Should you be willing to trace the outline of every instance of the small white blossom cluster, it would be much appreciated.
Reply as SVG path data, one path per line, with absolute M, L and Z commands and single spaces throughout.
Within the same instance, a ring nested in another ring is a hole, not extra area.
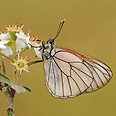
M 10 36 L 9 32 L 5 33 L 1 33 L 0 36 L 0 51 L 4 54 L 8 56 L 13 54 L 13 52 L 10 46 L 7 46 L 7 44 L 10 40 Z
M 13 53 L 13 49 L 12 51 L 13 47 L 12 49 L 13 46 L 10 45 L 7 43 L 13 40 L 11 38 L 9 32 L 5 33 L 1 33 L 0 36 L 0 51 L 7 56 L 14 54 Z M 22 30 L 20 32 L 15 34 L 17 36 L 16 43 L 16 52 L 20 51 L 18 52 L 20 52 L 22 48 L 26 47 L 27 46 L 31 49 L 30 43 L 31 45 L 29 38 L 30 40 L 30 37 L 29 32 L 26 36 Z M 40 45 L 35 42 L 32 42 L 36 45 L 38 46 Z
M 12 63 L 10 64 L 13 64 L 16 68 L 16 70 L 19 70 L 21 74 L 23 69 L 24 70 L 28 72 L 28 61 L 27 63 L 26 58 L 24 59 L 19 57 L 19 53 L 23 51 L 23 50 L 30 49 L 31 49 L 32 45 L 34 48 L 34 50 L 37 56 L 41 58 L 41 52 L 39 51 L 40 49 L 41 42 L 39 45 L 36 40 L 38 40 L 38 38 L 34 36 L 30 37 L 30 35 L 31 31 L 28 31 L 27 35 L 21 30 L 24 25 L 16 23 L 16 24 L 13 25 L 9 24 L 5 27 L 7 28 L 7 32 L 5 33 L 0 32 L 0 53 L 3 53 L 1 54 L 0 55 L 1 55 L 5 57 L 5 56 L 9 57 L 9 55 L 13 55 L 14 58 Z M 17 55 L 18 53 L 18 57 Z
M 11 45 L 12 41 L 11 37 L 9 33 L 9 29 L 11 31 L 16 31 L 17 33 L 15 34 L 17 38 L 16 39 L 16 43 L 15 41 L 16 45 L 16 52 L 20 51 L 19 52 L 23 49 L 21 48 L 25 48 L 27 45 L 29 49 L 31 49 L 31 45 L 34 46 L 39 46 L 36 48 L 34 48 L 35 52 L 37 55 L 37 56 L 41 58 L 41 56 L 39 50 L 40 48 L 38 47 L 42 44 L 39 44 L 35 41 L 31 40 L 36 38 L 32 37 L 30 37 L 30 30 L 27 34 L 26 36 L 22 30 L 21 30 L 24 25 L 21 25 L 21 28 L 18 24 L 18 27 L 17 24 L 15 25 L 7 25 L 6 28 L 8 29 L 6 33 L 4 33 L 0 32 L 0 53 L 1 51 L 4 55 L 8 56 L 13 54 L 13 46 Z
M 36 42 L 36 37 L 32 36 L 34 37 L 30 37 L 30 32 L 26 35 L 25 36 L 23 32 L 19 32 L 21 33 L 16 33 L 17 39 L 24 42 L 29 48 L 30 49 L 31 49 L 31 45 L 36 47 L 34 49 L 34 50 L 37 56 L 41 58 L 41 53 L 40 50 L 39 52 L 40 48 L 39 46 L 41 45 L 41 43 L 39 44 Z M 19 52 L 20 52 L 20 51 L 18 48 Z M 33 41 L 34 39 L 35 41 Z M 19 48 L 21 48 L 20 46 Z

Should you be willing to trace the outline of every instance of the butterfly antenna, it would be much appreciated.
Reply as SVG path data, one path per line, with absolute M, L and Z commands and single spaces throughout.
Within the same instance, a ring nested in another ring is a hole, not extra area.
M 65 21 L 65 19 L 62 21 L 61 19 L 59 26 L 55 37 L 54 40 L 57 38 L 60 33 Z

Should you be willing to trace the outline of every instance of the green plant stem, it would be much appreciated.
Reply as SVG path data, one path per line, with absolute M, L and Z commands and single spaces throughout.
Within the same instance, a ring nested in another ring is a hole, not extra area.
M 0 52 L 0 55 L 4 57 L 13 62 L 15 61 L 9 57 L 5 55 Z
M 30 48 L 28 47 L 27 45 L 23 50 L 18 53 L 20 54 L 22 53 L 26 50 Z M 18 54 L 15 56 L 18 57 Z
M 13 66 L 13 79 L 14 85 L 16 83 L 17 73 L 16 68 L 17 67 Z M 16 43 L 15 38 L 13 42 L 14 47 L 13 52 L 13 57 L 15 61 L 17 57 L 16 54 Z
M 26 50 L 30 48 L 27 46 L 19 53 L 22 53 Z
M 14 46 L 13 53 L 14 60 L 16 60 L 16 41 L 13 42 Z

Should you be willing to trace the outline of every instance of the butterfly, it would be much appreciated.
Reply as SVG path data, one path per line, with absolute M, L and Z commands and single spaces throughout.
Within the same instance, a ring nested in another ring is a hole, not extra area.
M 59 35 L 64 24 L 65 20 L 64 20 L 60 22 L 56 35 L 54 39 L 49 39 L 46 44 L 44 43 L 46 42 L 42 41 L 42 47 L 41 45 L 42 53 L 41 51 L 42 60 L 39 60 L 31 62 L 30 64 L 36 63 L 43 62 L 45 75 L 45 79 L 46 85 L 49 91 L 54 97 L 61 98 L 66 98 L 75 97 L 81 94 L 93 92 L 101 88 L 107 84 L 110 80 L 112 77 L 112 72 L 109 66 L 106 65 L 106 64 L 95 58 L 87 55 L 78 51 L 68 48 L 60 46 L 55 45 L 54 41 L 58 36 Z

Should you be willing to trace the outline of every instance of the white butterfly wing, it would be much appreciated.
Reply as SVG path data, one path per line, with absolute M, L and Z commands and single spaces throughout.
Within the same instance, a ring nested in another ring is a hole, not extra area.
M 110 68 L 105 64 L 102 62 L 101 61 L 92 59 L 94 62 L 95 63 L 92 63 L 88 61 L 85 62 L 89 65 L 87 66 L 91 65 L 92 66 L 91 70 L 93 73 L 93 77 L 94 77 L 93 81 L 91 85 L 85 92 L 91 92 L 95 91 L 104 86 L 109 82 L 112 77 L 112 72 Z
M 72 50 L 68 48 L 56 46 L 56 51 L 54 55 L 44 62 L 44 67 L 46 78 L 46 84 L 50 93 L 54 96 L 59 98 L 63 98 L 74 97 L 86 92 L 91 92 L 96 90 L 100 88 L 108 83 L 112 76 L 112 73 L 109 67 L 100 61 L 91 57 L 85 55 L 76 51 Z

